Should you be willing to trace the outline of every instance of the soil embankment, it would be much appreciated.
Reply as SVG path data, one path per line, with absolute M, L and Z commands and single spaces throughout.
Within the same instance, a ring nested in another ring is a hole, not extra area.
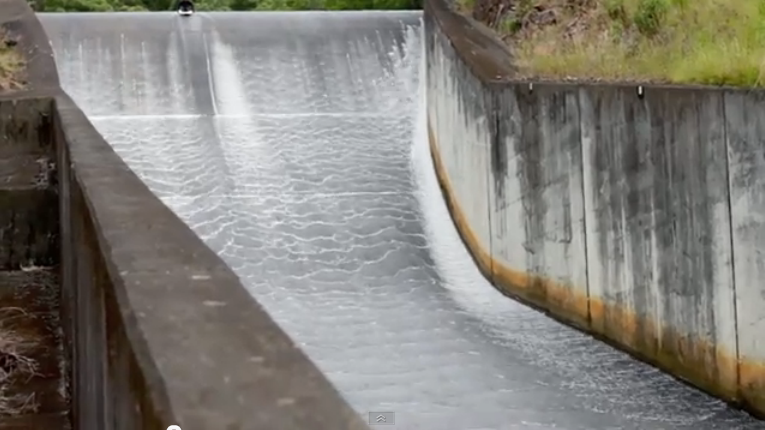
M 459 0 L 460 9 L 491 27 L 512 47 L 521 77 L 557 80 L 618 81 L 758 87 L 765 85 L 764 63 L 765 47 L 761 42 L 765 36 L 765 28 L 761 24 L 765 18 L 765 10 L 757 1 L 681 0 Z

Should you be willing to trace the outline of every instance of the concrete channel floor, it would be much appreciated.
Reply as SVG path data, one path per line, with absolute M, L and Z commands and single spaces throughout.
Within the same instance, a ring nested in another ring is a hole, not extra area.
M 396 425 L 384 428 L 460 430 L 476 429 L 657 430 L 755 430 L 765 425 L 606 346 L 501 296 L 480 276 L 454 231 L 436 186 L 423 133 L 422 54 L 420 12 L 200 13 L 186 20 L 171 13 L 70 14 L 40 15 L 53 44 L 63 85 L 116 150 L 159 197 L 235 269 L 249 290 L 318 364 L 360 414 L 394 412 Z

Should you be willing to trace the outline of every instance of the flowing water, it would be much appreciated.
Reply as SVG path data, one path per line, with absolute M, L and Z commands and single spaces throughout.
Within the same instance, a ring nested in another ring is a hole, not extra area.
M 238 273 L 247 289 L 303 348 L 359 412 L 395 412 L 397 429 L 556 429 L 579 430 L 634 429 L 763 429 L 761 424 L 631 358 L 500 295 L 481 276 L 458 237 L 437 186 L 426 139 L 420 12 L 274 13 L 200 13 L 188 19 L 168 13 L 72 14 L 41 15 L 56 53 L 62 83 L 100 131 L 145 183 Z

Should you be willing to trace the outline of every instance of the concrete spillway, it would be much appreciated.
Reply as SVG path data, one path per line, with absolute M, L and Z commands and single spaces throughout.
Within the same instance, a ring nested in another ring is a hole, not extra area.
M 419 12 L 354 13 L 201 13 L 187 19 L 168 13 L 41 15 L 53 45 L 63 85 L 116 150 L 155 193 L 232 266 L 255 297 L 331 379 L 359 413 L 394 411 L 399 429 L 755 429 L 762 425 L 630 358 L 501 296 L 481 277 L 458 238 L 439 193 L 424 136 L 424 100 L 419 81 L 422 65 Z

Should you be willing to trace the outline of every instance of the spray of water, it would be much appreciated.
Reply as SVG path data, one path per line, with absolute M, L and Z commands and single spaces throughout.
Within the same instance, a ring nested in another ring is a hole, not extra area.
M 424 221 L 423 225 L 430 244 L 431 254 L 441 274 L 444 288 L 448 289 L 455 302 L 473 315 L 480 315 L 485 322 L 489 322 L 500 328 L 505 322 L 508 310 L 524 310 L 522 306 L 505 298 L 485 280 L 474 263 L 466 248 L 462 243 L 441 193 L 432 162 L 430 147 L 428 143 L 426 60 L 424 53 L 424 38 L 418 32 L 408 35 L 410 44 L 418 46 L 423 52 L 417 64 L 419 78 L 413 82 L 417 87 L 411 89 L 407 88 L 408 92 L 415 95 L 416 99 L 412 104 L 413 132 L 411 151 L 411 161 L 417 188 L 416 192 Z

